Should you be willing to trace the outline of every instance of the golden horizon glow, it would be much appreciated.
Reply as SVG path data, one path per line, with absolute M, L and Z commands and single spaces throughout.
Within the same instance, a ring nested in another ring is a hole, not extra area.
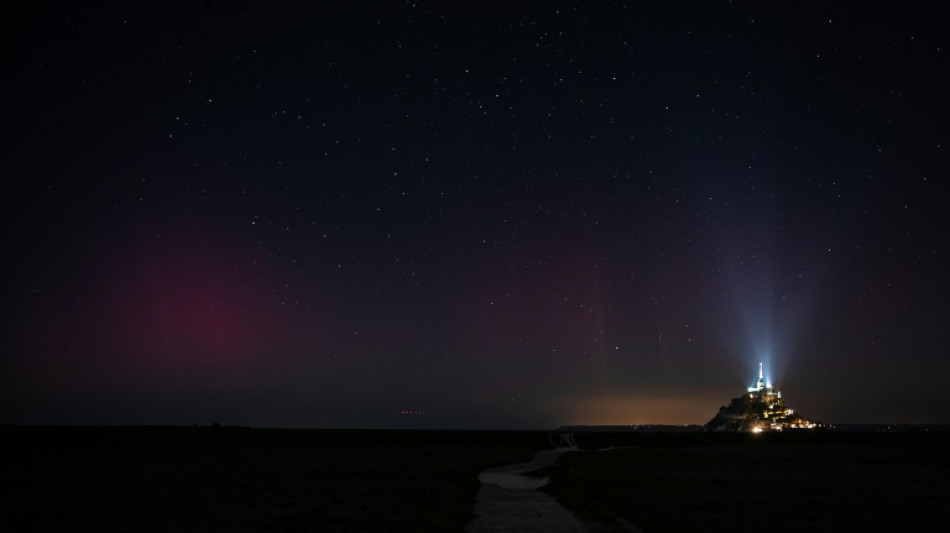
M 574 397 L 563 401 L 561 408 L 563 425 L 679 425 L 690 424 L 703 425 L 709 417 L 709 406 L 718 404 L 714 398 L 684 397 L 645 397 L 614 395 Z

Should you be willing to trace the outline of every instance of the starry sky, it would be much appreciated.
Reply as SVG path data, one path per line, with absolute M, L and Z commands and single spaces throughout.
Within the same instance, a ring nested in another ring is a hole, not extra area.
M 126 3 L 34 3 L 6 21 L 4 144 L 5 297 L 0 378 L 0 424 L 228 424 L 272 427 L 433 428 L 548 428 L 563 424 L 702 424 L 755 380 L 759 361 L 795 411 L 824 422 L 949 423 L 948 230 L 947 2 L 735 2 L 302 2 L 201 2 L 131 6 Z

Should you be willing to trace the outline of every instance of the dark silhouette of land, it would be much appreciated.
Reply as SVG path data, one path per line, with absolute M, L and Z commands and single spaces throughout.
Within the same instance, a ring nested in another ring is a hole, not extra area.
M 950 525 L 947 482 L 950 477 L 950 433 L 923 431 L 857 432 L 859 431 L 802 431 L 753 435 L 753 434 L 590 432 L 573 435 L 584 452 L 561 455 L 546 491 L 558 497 L 563 504 L 594 524 L 593 531 L 621 531 L 627 522 L 649 532 L 685 531 L 730 532 L 754 530 L 771 532 L 840 531 L 946 531 Z
M 536 451 L 559 441 L 546 432 L 281 430 L 225 427 L 177 428 L 150 427 L 110 428 L 4 426 L 0 431 L 6 450 L 2 466 L 9 494 L 0 505 L 5 531 L 463 531 L 472 519 L 479 472 L 490 467 L 528 461 Z M 715 434 L 696 431 L 666 431 L 652 427 L 647 431 L 611 431 L 579 430 L 570 435 L 580 450 L 561 453 L 556 465 L 536 474 L 551 477 L 551 484 L 541 489 L 554 495 L 596 531 L 623 531 L 635 526 L 647 532 L 680 531 L 945 531 L 950 520 L 945 503 L 950 472 L 950 432 L 830 432 L 761 434 Z
M 282 532 L 345 531 L 461 531 L 473 517 L 472 508 L 479 485 L 478 472 L 491 466 L 528 461 L 537 449 L 547 446 L 547 432 L 415 431 L 356 431 L 213 428 L 102 428 L 4 427 L 0 431 L 6 449 L 1 467 L 8 494 L 0 505 L 5 531 L 71 531 Z

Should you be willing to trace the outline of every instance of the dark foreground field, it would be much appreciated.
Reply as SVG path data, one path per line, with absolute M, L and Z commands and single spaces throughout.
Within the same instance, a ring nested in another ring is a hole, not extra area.
M 8 427 L 0 429 L 5 449 L 2 461 L 3 484 L 8 495 L 0 500 L 2 531 L 123 531 L 226 532 L 401 531 L 462 531 L 472 516 L 472 507 L 478 487 L 477 472 L 491 466 L 526 461 L 534 451 L 547 445 L 547 434 L 535 432 L 447 432 L 276 430 L 229 428 L 34 428 Z
M 579 445 L 593 447 L 615 444 L 635 447 L 561 455 L 548 490 L 579 515 L 602 525 L 598 530 L 620 530 L 623 519 L 649 532 L 799 532 L 810 531 L 861 532 L 950 531 L 950 434 L 825 434 L 725 435 L 577 435 Z
M 375 431 L 271 430 L 232 428 L 44 428 L 2 427 L 2 477 L 8 496 L 0 500 L 2 531 L 171 531 L 175 532 L 462 531 L 471 518 L 479 471 L 492 466 L 522 462 L 549 443 L 546 432 Z M 716 435 L 697 433 L 577 433 L 576 440 L 583 449 L 615 448 L 562 454 L 547 489 L 599 531 L 625 530 L 630 522 L 650 533 L 670 531 L 735 532 L 752 531 L 950 531 L 950 434 L 894 434 Z

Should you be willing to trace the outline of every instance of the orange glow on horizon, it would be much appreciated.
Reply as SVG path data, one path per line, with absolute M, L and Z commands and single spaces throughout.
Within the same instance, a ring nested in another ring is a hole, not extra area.
M 565 400 L 561 408 L 564 417 L 563 424 L 568 425 L 657 425 L 704 424 L 714 413 L 719 404 L 715 398 L 680 397 L 665 398 L 661 397 L 608 396 L 593 396 L 573 398 Z

